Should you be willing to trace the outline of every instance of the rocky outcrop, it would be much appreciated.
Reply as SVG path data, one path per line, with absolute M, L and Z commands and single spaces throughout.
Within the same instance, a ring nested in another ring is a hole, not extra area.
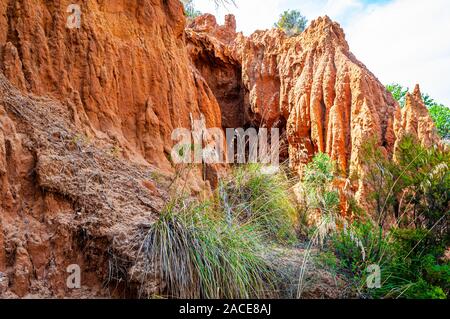
M 190 57 L 195 69 L 199 71 L 200 76 L 205 80 L 219 103 L 222 123 L 222 128 L 233 128 L 244 127 L 247 120 L 244 98 L 245 98 L 244 86 L 242 82 L 242 71 L 241 60 L 233 46 L 237 35 L 234 16 L 227 16 L 225 25 L 221 26 L 217 24 L 216 19 L 213 15 L 206 14 L 193 21 L 186 30 L 187 46 Z M 241 33 L 239 36 L 243 37 Z
M 5 297 L 72 297 L 119 296 L 126 291 L 121 285 L 125 280 L 130 287 L 138 284 L 128 272 L 136 257 L 139 245 L 132 240 L 143 236 L 146 228 L 163 209 L 169 197 L 167 191 L 168 185 L 174 181 L 151 165 L 139 165 L 120 158 L 114 151 L 114 144 L 98 140 L 90 140 L 74 125 L 69 105 L 45 98 L 38 98 L 20 93 L 0 73 L 0 160 L 1 166 L 0 181 L 0 296 Z M 75 264 L 80 267 L 82 287 L 72 290 L 66 283 L 68 278 L 67 267 Z M 110 282 L 115 282 L 115 289 L 105 289 Z M 156 284 L 149 280 L 148 285 Z
M 367 139 L 375 139 L 379 146 L 385 149 L 387 154 L 392 154 L 395 142 L 394 125 L 394 118 L 398 105 L 377 79 L 350 51 L 343 31 L 338 24 L 331 21 L 328 17 L 320 18 L 312 22 L 308 29 L 299 36 L 288 38 L 281 30 L 257 31 L 248 38 L 236 33 L 234 41 L 230 41 L 229 31 L 223 38 L 222 32 L 214 31 L 219 28 L 211 17 L 207 17 L 210 27 L 204 28 L 206 17 L 201 17 L 194 21 L 188 33 L 188 39 L 193 46 L 199 47 L 197 38 L 202 37 L 201 45 L 210 44 L 206 51 L 218 56 L 225 56 L 241 67 L 244 96 L 237 105 L 247 117 L 245 121 L 247 125 L 262 126 L 285 126 L 289 147 L 289 157 L 292 167 L 301 173 L 302 167 L 316 152 L 326 152 L 339 163 L 342 172 L 348 175 L 358 170 L 361 146 Z M 206 81 L 210 83 L 209 77 L 205 76 Z
M 217 180 L 217 172 L 211 167 L 181 171 L 175 168 L 170 158 L 172 129 L 180 127 L 191 129 L 192 121 L 203 113 L 207 127 L 221 127 L 220 108 L 212 91 L 198 71 L 192 67 L 184 40 L 185 20 L 181 3 L 175 0 L 121 1 L 80 1 L 81 15 L 81 28 L 68 28 L 66 22 L 71 13 L 66 12 L 70 2 L 20 0 L 16 1 L 0 1 L 0 175 L 0 297 L 48 296 L 120 296 L 133 294 L 133 283 L 139 275 L 139 269 L 133 268 L 133 277 L 129 271 L 133 265 L 133 237 L 145 234 L 145 226 L 152 222 L 168 201 L 169 188 L 198 194 L 209 189 L 209 182 L 203 180 L 203 174 Z M 71 290 L 66 286 L 67 266 L 78 263 L 82 271 L 82 290 Z M 148 280 L 148 289 L 161 288 L 161 284 Z M 111 289 L 104 289 L 109 282 L 115 282 Z M 179 175 L 188 182 L 178 184 Z
M 192 70 L 184 43 L 185 20 L 181 3 L 175 0 L 121 1 L 80 1 L 81 17 L 80 28 L 68 28 L 66 22 L 71 13 L 66 12 L 70 2 L 37 2 L 33 0 L 0 1 L 0 10 L 3 14 L 0 24 L 0 36 L 2 48 L 1 63 L 5 75 L 16 87 L 39 96 L 48 96 L 61 101 L 69 101 L 73 109 L 74 119 L 82 125 L 90 137 L 115 139 L 127 159 L 151 163 L 166 171 L 174 171 L 169 160 L 172 130 L 177 127 L 190 128 L 190 114 L 198 118 L 201 112 L 205 115 L 208 126 L 221 127 L 220 111 L 214 95 L 201 77 Z
M 405 105 L 401 112 L 401 116 L 397 116 L 395 127 L 398 142 L 404 135 L 408 135 L 416 137 L 419 142 L 425 147 L 431 147 L 437 145 L 441 145 L 442 141 L 438 135 L 433 121 L 426 106 L 423 101 L 419 85 L 416 85 L 413 94 L 407 93 L 405 97 Z
M 406 134 L 414 134 L 423 145 L 430 146 L 440 143 L 434 126 L 417 88 L 414 94 L 407 96 L 407 106 L 401 111 L 398 104 L 380 81 L 351 53 L 343 31 L 339 25 L 325 16 L 313 21 L 303 33 L 289 38 L 280 30 L 257 31 L 247 38 L 227 26 L 218 26 L 213 16 L 202 16 L 193 21 L 186 32 L 191 57 L 208 84 L 214 88 L 219 78 L 222 83 L 232 83 L 242 95 L 237 99 L 226 102 L 217 95 L 223 113 L 231 109 L 238 110 L 242 117 L 241 121 L 222 121 L 226 124 L 243 123 L 247 127 L 279 127 L 288 149 L 287 157 L 292 168 L 301 175 L 304 165 L 318 152 L 328 153 L 338 164 L 342 177 L 364 176 L 367 169 L 362 163 L 363 145 L 369 141 L 374 142 L 386 156 L 392 158 L 398 141 Z M 199 51 L 236 70 L 231 76 L 217 68 L 204 73 L 204 62 L 198 64 Z M 355 184 L 344 181 L 346 187 L 341 189 L 342 193 L 356 193 L 356 197 L 362 206 L 368 208 L 365 202 L 367 190 L 361 179 Z M 238 78 L 241 73 L 241 88 Z

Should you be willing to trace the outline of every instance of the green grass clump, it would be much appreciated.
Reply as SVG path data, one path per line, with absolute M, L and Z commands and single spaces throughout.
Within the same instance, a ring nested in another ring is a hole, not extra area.
M 272 174 L 263 174 L 261 165 L 252 165 L 240 166 L 235 168 L 231 178 L 224 186 L 226 190 L 229 204 L 232 209 L 233 217 L 243 223 L 250 223 L 267 237 L 280 243 L 291 243 L 295 242 L 297 238 L 295 228 L 298 219 L 297 212 L 291 190 L 292 184 L 287 177 L 282 171 Z
M 154 273 L 162 281 L 166 283 L 166 288 L 162 295 L 172 298 L 212 298 L 216 299 L 241 298 L 259 298 L 266 297 L 275 279 L 275 274 L 272 267 L 262 256 L 262 243 L 260 233 L 250 224 L 246 225 L 232 224 L 227 223 L 223 217 L 214 212 L 214 206 L 210 203 L 183 205 L 185 204 L 170 205 L 161 215 L 159 219 L 150 228 L 142 246 L 140 255 L 144 256 L 144 261 L 148 269 L 148 273 Z M 154 266 L 157 271 L 152 271 Z

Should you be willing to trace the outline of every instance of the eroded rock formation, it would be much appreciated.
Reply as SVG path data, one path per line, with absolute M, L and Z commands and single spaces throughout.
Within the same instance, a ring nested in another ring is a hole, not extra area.
M 188 44 L 196 48 L 190 50 L 196 65 L 202 74 L 203 64 L 194 58 L 199 52 L 217 57 L 226 64 L 239 69 L 242 74 L 243 97 L 234 103 L 244 116 L 244 123 L 248 126 L 280 127 L 288 145 L 288 157 L 292 168 L 301 175 L 304 165 L 318 152 L 326 152 L 338 163 L 342 177 L 363 176 L 368 169 L 361 164 L 363 145 L 370 141 L 376 144 L 387 157 L 393 157 L 396 143 L 406 134 L 414 134 L 422 144 L 429 146 L 440 143 L 434 125 L 422 100 L 419 89 L 407 97 L 407 106 L 401 111 L 398 104 L 380 81 L 351 53 L 343 29 L 326 16 L 313 21 L 300 36 L 288 37 L 280 30 L 257 31 L 247 38 L 240 33 L 234 33 L 234 40 L 229 39 L 234 30 L 225 26 L 218 26 L 214 17 L 206 15 L 196 19 L 187 30 Z M 354 191 L 361 205 L 366 206 L 365 199 L 367 191 L 360 178 L 358 185 L 350 185 L 347 180 L 345 192 Z M 224 72 L 216 72 L 212 82 L 219 78 L 227 83 Z M 218 101 L 222 109 L 230 109 L 219 97 Z M 212 71 L 205 75 L 206 82 L 210 83 Z M 236 73 L 232 78 L 235 83 Z
M 222 33 L 211 31 L 220 28 L 210 16 L 207 20 L 210 26 L 204 32 L 205 17 L 200 17 L 191 25 L 192 31 L 188 30 L 188 40 L 195 45 L 198 37 L 206 38 L 201 43 L 209 43 L 209 48 L 201 47 L 201 51 L 220 57 L 224 55 L 233 61 L 232 65 L 240 65 L 245 96 L 239 106 L 246 114 L 250 114 L 249 120 L 255 125 L 263 125 L 270 127 L 285 122 L 289 144 L 289 157 L 294 168 L 301 170 L 301 165 L 307 162 L 316 152 L 326 152 L 339 163 L 342 171 L 349 174 L 358 167 L 361 144 L 373 137 L 391 155 L 395 144 L 394 117 L 398 105 L 377 79 L 350 51 L 343 31 L 338 24 L 331 21 L 328 17 L 320 18 L 312 22 L 308 29 L 299 36 L 288 38 L 281 30 L 257 31 L 249 37 L 244 37 L 240 34 L 235 34 L 234 42 L 229 40 L 229 31 L 226 39 L 222 39 Z
M 172 129 L 178 127 L 190 128 L 190 113 L 197 117 L 201 112 L 205 115 L 208 125 L 221 127 L 220 111 L 213 94 L 202 78 L 192 70 L 184 43 L 185 20 L 181 3 L 177 1 L 124 1 L 120 0 L 106 1 L 81 1 L 81 28 L 67 29 L 66 20 L 70 14 L 65 12 L 71 1 L 53 2 L 38 2 L 31 0 L 13 1 L 1 1 L 0 10 L 3 19 L 0 24 L 0 37 L 2 45 L 2 63 L 5 76 L 17 87 L 40 96 L 47 96 L 70 103 L 75 121 L 79 122 L 90 136 L 115 139 L 122 149 L 126 157 L 135 161 L 148 162 L 170 171 L 171 167 L 169 159 Z
M 410 97 L 402 115 L 397 104 L 379 81 L 350 52 L 342 29 L 327 17 L 316 19 L 301 36 L 288 38 L 280 30 L 258 31 L 248 38 L 237 32 L 234 17 L 227 16 L 225 26 L 219 26 L 212 15 L 201 16 L 186 28 L 181 4 L 178 0 L 81 1 L 81 29 L 66 28 L 68 1 L 1 0 L 0 5 L 0 238 L 0 297 L 49 296 L 134 296 L 145 275 L 139 265 L 134 264 L 138 248 L 134 245 L 170 198 L 170 190 L 176 183 L 179 172 L 170 159 L 173 128 L 192 128 L 192 119 L 204 115 L 206 127 L 280 127 L 288 146 L 288 154 L 293 168 L 298 171 L 318 151 L 326 152 L 338 161 L 345 175 L 359 169 L 361 144 L 374 137 L 388 156 L 392 155 L 396 138 L 407 132 L 415 133 L 425 144 L 434 143 L 433 129 L 417 92 Z M 187 171 L 185 179 L 193 196 L 205 191 L 220 177 L 221 169 L 212 165 Z M 71 290 L 66 285 L 66 267 L 71 264 L 79 264 L 83 271 L 82 290 Z M 163 283 L 146 280 L 145 292 L 161 289 Z
M 443 143 L 436 132 L 436 129 L 428 110 L 423 101 L 419 85 L 416 85 L 413 94 L 407 93 L 405 97 L 405 106 L 401 111 L 401 115 L 397 115 L 395 126 L 397 138 L 397 142 L 406 134 L 417 137 L 418 141 L 420 141 L 423 146 L 430 147 Z
M 168 200 L 165 191 L 176 172 L 170 160 L 172 129 L 179 127 L 191 128 L 191 119 L 204 115 L 207 126 L 221 127 L 220 110 L 216 98 L 202 76 L 191 65 L 184 41 L 185 20 L 181 3 L 175 0 L 121 1 L 81 1 L 81 28 L 66 28 L 70 1 L 49 1 L 19 0 L 15 1 L 0 1 L 0 62 L 2 74 L 0 82 L 0 295 L 22 297 L 27 295 L 56 296 L 76 295 L 81 290 L 70 290 L 66 285 L 66 267 L 75 263 L 81 266 L 84 296 L 115 294 L 113 290 L 104 291 L 102 286 L 110 280 L 130 278 L 129 269 L 133 259 L 126 250 L 134 233 L 143 225 L 150 223 Z M 187 173 L 190 188 L 195 194 L 210 188 L 197 169 Z

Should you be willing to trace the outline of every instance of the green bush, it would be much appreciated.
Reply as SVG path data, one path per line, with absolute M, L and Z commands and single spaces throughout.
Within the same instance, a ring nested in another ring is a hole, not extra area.
M 302 15 L 300 11 L 294 10 L 287 10 L 282 13 L 278 21 L 274 26 L 284 31 L 288 36 L 292 36 L 297 35 L 304 31 L 308 22 L 306 18 Z
M 391 231 L 392 243 L 392 247 L 386 269 L 384 271 L 384 278 L 382 288 L 373 291 L 373 296 L 378 297 L 392 298 L 425 299 L 436 299 L 446 298 L 448 292 L 448 279 L 446 271 L 448 265 L 440 265 L 438 261 L 444 250 L 441 247 L 433 245 L 431 231 L 424 229 L 395 229 Z
M 318 153 L 313 159 L 305 168 L 302 183 L 305 199 L 305 205 L 304 209 L 312 211 L 313 210 L 319 210 L 323 214 L 334 214 L 338 212 L 340 200 L 338 191 L 334 188 L 333 184 L 335 169 L 335 164 L 326 153 Z
M 346 227 L 333 235 L 331 239 L 332 246 L 343 270 L 352 275 L 356 281 L 364 283 L 366 278 L 366 272 L 368 265 L 377 264 L 381 267 L 385 257 L 389 249 L 389 244 L 383 236 L 381 228 L 370 221 L 364 222 L 357 221 L 351 225 Z
M 221 186 L 226 193 L 225 198 L 220 199 L 227 202 L 231 209 L 232 217 L 238 222 L 242 224 L 251 224 L 255 227 L 268 238 L 283 243 L 291 243 L 295 242 L 296 238 L 295 226 L 297 222 L 297 211 L 294 201 L 291 189 L 292 185 L 287 176 L 281 171 L 274 174 L 263 174 L 261 165 L 254 164 L 252 165 L 239 166 L 234 169 L 230 179 Z
M 337 260 L 338 270 L 344 273 L 355 284 L 355 289 L 360 295 L 375 298 L 409 298 L 413 299 L 448 298 L 450 281 L 449 262 L 441 259 L 450 243 L 450 169 L 450 152 L 437 148 L 424 148 L 412 137 L 406 136 L 399 142 L 394 159 L 386 157 L 375 140 L 366 142 L 363 151 L 363 164 L 367 169 L 363 181 L 371 193 L 366 197 L 367 201 L 374 209 L 365 214 L 356 205 L 352 205 L 355 220 L 349 226 L 337 225 L 336 230 L 322 249 L 331 249 Z M 333 192 L 332 182 L 336 174 L 326 155 L 319 155 L 307 166 L 302 184 L 306 194 L 307 202 L 312 209 L 319 209 L 326 216 L 330 210 L 327 192 Z M 381 272 L 381 288 L 368 289 L 369 265 L 379 265 Z
M 436 234 L 436 240 L 444 240 L 448 235 L 448 228 L 450 216 L 450 151 L 437 148 L 425 148 L 418 143 L 413 136 L 405 136 L 398 144 L 394 160 L 385 156 L 381 151 L 375 140 L 367 142 L 363 149 L 363 163 L 367 168 L 367 173 L 364 177 L 364 182 L 371 190 L 367 201 L 375 207 L 376 219 L 380 226 L 384 225 L 387 219 L 396 220 L 404 225 L 413 225 L 418 228 L 423 227 L 430 229 Z
M 269 292 L 274 290 L 272 285 L 275 280 L 275 273 L 272 267 L 263 257 L 263 246 L 260 234 L 252 225 L 227 224 L 223 218 L 217 217 L 213 210 L 214 205 L 208 203 L 187 205 L 183 203 L 171 204 L 160 217 L 150 228 L 142 245 L 140 253 L 148 274 L 153 273 L 162 281 L 166 283 L 166 291 L 162 292 L 163 296 L 173 298 L 258 298 L 267 296 Z
M 332 246 L 337 257 L 341 268 L 356 284 L 359 292 L 374 298 L 438 299 L 447 298 L 449 291 L 449 264 L 439 263 L 439 257 L 443 255 L 444 247 L 434 246 L 430 240 L 433 234 L 424 229 L 393 229 L 388 233 L 383 233 L 382 229 L 374 223 L 369 222 L 363 223 L 357 222 L 348 230 L 343 230 L 334 235 L 332 239 Z M 366 284 L 367 274 L 367 267 L 373 264 L 379 265 L 381 270 L 381 288 L 369 289 Z
M 449 231 L 450 220 L 450 151 L 436 148 L 425 148 L 416 142 L 413 137 L 406 137 L 399 143 L 399 147 L 396 155 L 398 163 L 398 171 L 401 172 L 398 177 L 399 183 L 399 189 L 394 193 L 398 198 L 403 195 L 403 202 L 409 204 L 404 207 L 399 207 L 403 215 L 409 216 L 410 222 L 417 228 L 425 228 L 433 232 L 433 240 L 443 243 L 450 243 L 450 229 Z
M 436 125 L 437 130 L 439 135 L 443 138 L 449 140 L 450 138 L 450 108 L 447 107 L 441 104 L 436 104 L 429 107 L 429 111 L 432 118 Z
M 396 206 L 397 202 L 397 195 L 402 189 L 403 185 L 399 181 L 398 177 L 401 173 L 399 165 L 393 161 L 384 154 L 378 143 L 377 138 L 374 138 L 365 142 L 362 148 L 362 163 L 367 168 L 367 172 L 363 178 L 364 182 L 371 191 L 368 195 L 366 201 L 375 209 L 372 215 L 380 227 L 383 226 L 390 215 L 398 219 L 399 213 Z
M 409 91 L 409 88 L 405 88 L 403 87 L 399 84 L 394 83 L 386 86 L 387 91 L 391 93 L 395 100 L 399 103 L 401 108 L 403 108 L 405 105 L 405 99 L 406 95 Z

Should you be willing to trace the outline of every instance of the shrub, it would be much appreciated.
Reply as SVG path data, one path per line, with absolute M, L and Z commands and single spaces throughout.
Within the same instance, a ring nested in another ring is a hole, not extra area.
M 342 230 L 332 237 L 332 246 L 339 261 L 339 265 L 356 284 L 360 293 L 375 298 L 441 299 L 446 298 L 449 292 L 449 263 L 443 264 L 438 262 L 439 258 L 443 253 L 444 249 L 429 242 L 433 235 L 426 229 L 409 229 L 401 228 L 393 229 L 388 233 L 384 234 L 381 228 L 374 223 L 369 222 L 363 223 L 356 222 L 351 228 L 352 230 Z M 366 285 L 367 267 L 372 264 L 379 265 L 381 270 L 381 288 L 369 289 Z
M 400 84 L 393 83 L 386 86 L 387 91 L 391 93 L 395 100 L 399 103 L 401 108 L 403 108 L 405 105 L 405 99 L 406 95 L 409 91 L 409 88 L 405 88 L 400 85 Z
M 380 226 L 384 225 L 389 215 L 405 225 L 413 224 L 417 227 L 425 227 L 440 235 L 435 239 L 448 237 L 448 223 L 450 216 L 450 151 L 437 148 L 424 148 L 412 136 L 405 136 L 398 144 L 395 156 L 395 161 L 386 157 L 379 148 L 375 140 L 367 142 L 363 149 L 363 163 L 367 168 L 367 173 L 364 177 L 364 182 L 372 190 L 368 198 L 375 208 L 376 218 Z
M 396 194 L 403 196 L 403 202 L 407 204 L 399 208 L 412 219 L 412 223 L 418 228 L 425 228 L 433 232 L 435 241 L 449 243 L 450 239 L 449 229 L 450 219 L 450 154 L 449 150 L 441 150 L 437 148 L 424 148 L 411 137 L 406 137 L 400 142 L 397 154 L 399 169 L 402 173 L 400 177 L 402 191 Z
M 362 152 L 362 160 L 367 169 L 367 173 L 363 178 L 365 183 L 371 191 L 367 199 L 368 203 L 374 207 L 375 212 L 374 217 L 379 226 L 383 226 L 389 214 L 394 215 L 397 219 L 399 216 L 397 205 L 397 194 L 401 191 L 402 185 L 399 181 L 398 176 L 400 176 L 400 170 L 399 166 L 385 155 L 379 146 L 376 138 L 368 141 L 363 145 Z
M 332 214 L 337 213 L 339 206 L 339 192 L 334 188 L 333 184 L 335 168 L 335 164 L 327 154 L 318 153 L 309 164 L 305 167 L 302 183 L 303 192 L 305 197 L 304 200 L 305 210 L 319 210 L 323 214 Z
M 391 233 L 392 241 L 390 255 L 383 273 L 384 277 L 382 287 L 371 292 L 374 297 L 420 299 L 438 299 L 445 298 L 448 293 L 448 278 L 445 272 L 446 266 L 438 264 L 438 256 L 443 254 L 443 249 L 433 245 L 430 241 L 432 238 L 432 233 L 425 229 L 394 229 Z M 433 273 L 433 269 L 438 270 Z
M 349 274 L 355 277 L 356 280 L 364 285 L 366 277 L 366 270 L 369 265 L 376 264 L 381 266 L 389 249 L 388 243 L 382 234 L 382 229 L 371 221 L 361 222 L 357 221 L 351 225 L 346 227 L 333 235 L 331 239 L 333 249 L 340 262 L 341 267 Z
M 252 225 L 227 224 L 224 219 L 217 217 L 212 210 L 213 204 L 186 204 L 169 205 L 169 206 L 156 222 L 151 226 L 142 245 L 140 255 L 146 267 L 148 273 L 153 273 L 167 285 L 163 296 L 175 298 L 257 298 L 266 296 L 273 289 L 272 284 L 275 280 L 275 276 L 272 266 L 262 257 L 263 247 L 260 234 Z
M 294 10 L 287 10 L 282 13 L 278 21 L 274 26 L 282 30 L 289 36 L 293 36 L 299 34 L 305 30 L 307 23 L 307 19 L 302 15 L 300 11 Z
M 264 174 L 262 165 L 255 164 L 251 165 L 239 166 L 234 169 L 231 179 L 222 186 L 226 193 L 226 198 L 222 198 L 231 208 L 233 217 L 240 223 L 247 224 L 252 224 L 269 239 L 275 240 L 281 243 L 293 243 L 296 239 L 295 226 L 297 223 L 297 211 L 291 190 L 292 185 L 287 176 L 281 171 L 274 174 Z
M 373 191 L 368 198 L 374 209 L 374 213 L 369 216 L 362 215 L 349 226 L 343 225 L 336 227 L 326 247 L 331 247 L 334 254 L 338 259 L 337 265 L 355 284 L 358 292 L 362 295 L 374 298 L 445 298 L 449 295 L 450 275 L 450 265 L 448 261 L 443 261 L 442 257 L 450 241 L 449 227 L 450 215 L 449 203 L 450 187 L 450 152 L 435 147 L 428 149 L 418 144 L 414 138 L 406 136 L 399 142 L 394 161 L 387 158 L 375 141 L 368 141 L 363 150 L 363 163 L 367 169 L 363 182 Z M 330 190 L 330 182 L 334 177 L 330 173 L 330 166 L 322 155 L 307 167 L 303 185 L 312 197 L 324 198 L 324 193 Z M 381 270 L 381 287 L 372 289 L 367 288 L 368 266 L 377 264 Z

